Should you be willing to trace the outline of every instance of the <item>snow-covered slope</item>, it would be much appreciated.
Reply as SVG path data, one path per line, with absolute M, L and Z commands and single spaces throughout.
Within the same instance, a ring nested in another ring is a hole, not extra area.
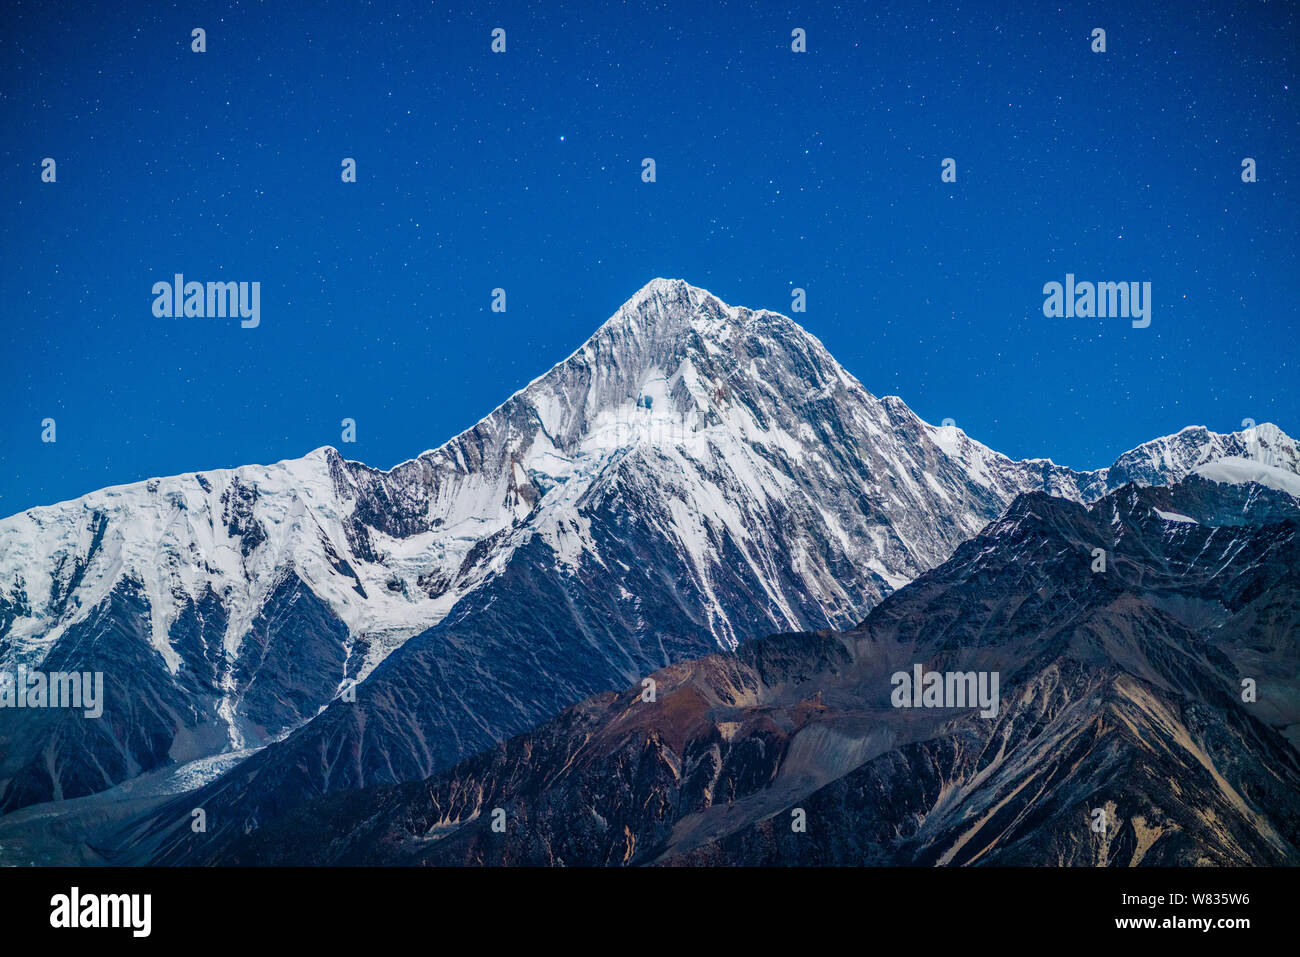
M 1220 483 L 1241 484 L 1252 482 L 1287 493 L 1300 498 L 1300 478 L 1294 468 L 1283 468 L 1265 461 L 1256 461 L 1236 456 L 1229 456 L 1209 461 L 1197 467 L 1196 472 L 1203 477 Z
M 30 510 L 0 523 L 0 576 L 11 613 L 22 607 L 5 632 L 11 649 L 5 663 L 24 660 L 31 665 L 72 626 L 84 619 L 124 577 L 142 583 L 150 608 L 150 642 L 172 672 L 183 665 L 170 633 L 184 599 L 197 602 L 209 591 L 219 595 L 228 614 L 224 650 L 234 655 L 280 574 L 291 567 L 357 636 L 410 636 L 447 611 L 455 596 L 403 595 L 384 586 L 391 574 L 416 574 L 435 564 L 436 544 L 457 551 L 455 535 L 389 538 L 369 528 L 373 561 L 361 560 L 351 548 L 349 518 L 356 504 L 348 468 L 333 449 L 321 448 L 302 458 L 270 465 L 193 473 L 101 490 L 72 501 Z
M 298 727 L 415 635 L 483 610 L 507 573 L 526 566 L 563 590 L 576 618 L 608 600 L 613 623 L 599 633 L 583 622 L 581 641 L 563 651 L 599 661 L 571 686 L 562 682 L 503 721 L 460 704 L 478 733 L 449 739 L 466 749 L 614 676 L 637 676 L 680 657 L 773 631 L 849 626 L 889 593 L 943 560 L 1023 491 L 1038 490 L 1086 502 L 1129 480 L 1145 484 L 1175 480 L 1224 456 L 1262 462 L 1291 475 L 1300 469 L 1295 442 L 1270 425 L 1226 436 L 1192 428 L 1127 453 L 1109 470 L 1080 473 L 1045 460 L 1011 461 L 952 428 L 925 424 L 898 398 L 871 396 L 812 336 L 783 315 L 730 306 L 679 279 L 647 284 L 577 350 L 462 435 L 385 473 L 345 459 L 328 447 L 276 465 L 201 472 L 106 489 L 74 501 L 33 509 L 0 522 L 0 666 L 102 668 L 109 686 L 108 707 L 130 717 L 88 732 L 43 716 L 41 726 L 9 734 L 25 744 L 0 757 L 4 806 L 93 791 L 165 763 L 264 744 Z M 507 623 L 490 647 L 530 655 L 535 643 Z M 476 643 L 473 666 L 489 684 L 495 667 Z

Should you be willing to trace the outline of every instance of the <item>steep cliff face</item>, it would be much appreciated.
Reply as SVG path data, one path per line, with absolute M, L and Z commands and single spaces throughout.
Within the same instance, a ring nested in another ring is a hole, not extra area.
M 779 635 L 659 671 L 652 702 L 641 685 L 592 698 L 536 728 L 426 780 L 321 797 L 206 857 L 199 842 L 186 847 L 191 860 L 229 863 L 538 864 L 1255 864 L 1300 863 L 1300 756 L 1281 734 L 1288 719 L 1277 707 L 1292 693 L 1269 686 L 1266 675 L 1287 676 L 1300 624 L 1300 506 L 1292 497 L 1258 486 L 1223 486 L 1194 476 L 1172 488 L 1125 487 L 1088 506 L 1034 492 L 1018 497 L 1005 514 L 941 565 L 882 602 L 860 626 L 847 632 Z M 894 674 L 927 671 L 1000 674 L 997 715 L 969 707 L 896 707 Z M 1242 678 L 1257 679 L 1260 696 L 1243 695 Z

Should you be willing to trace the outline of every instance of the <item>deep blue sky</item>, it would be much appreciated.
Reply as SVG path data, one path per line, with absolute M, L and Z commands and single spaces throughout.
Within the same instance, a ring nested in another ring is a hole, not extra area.
M 681 277 L 733 303 L 789 312 L 791 285 L 808 289 L 809 311 L 797 317 L 875 394 L 898 394 L 930 422 L 951 417 L 971 435 L 1005 453 L 1097 468 L 1137 443 L 1193 423 L 1230 431 L 1248 417 L 1300 433 L 1300 337 L 1294 278 L 1300 276 L 1296 4 L 1284 2 L 999 4 L 896 2 L 826 4 L 434 3 L 216 5 L 11 4 L 0 43 L 0 302 L 0 515 L 158 474 L 279 460 L 328 443 L 383 468 L 444 442 L 571 351 L 650 277 Z M 1122 320 L 1043 318 L 1041 286 L 1070 270 L 1082 279 L 1153 282 L 1153 324 L 1143 331 Z M 151 285 L 180 271 L 189 278 L 261 281 L 262 324 L 153 317 Z M 342 157 L 358 159 L 359 183 L 340 183 Z M 357 420 L 358 442 L 341 446 L 339 420 Z M 958 183 L 940 183 L 940 160 L 957 158 Z M 809 53 L 790 52 L 791 28 L 807 29 Z M 508 290 L 508 313 L 489 312 L 491 289 Z M 1242 157 L 1257 158 L 1259 182 L 1241 183 Z M 208 52 L 190 53 L 192 27 L 207 29 Z M 58 183 L 40 183 L 43 157 L 57 159 Z M 658 183 L 641 183 L 640 160 L 657 159 Z M 507 29 L 507 54 L 490 53 L 490 31 Z M 39 441 L 44 417 L 57 419 L 58 443 Z M 1108 52 L 1091 53 L 1089 32 L 1106 28 Z

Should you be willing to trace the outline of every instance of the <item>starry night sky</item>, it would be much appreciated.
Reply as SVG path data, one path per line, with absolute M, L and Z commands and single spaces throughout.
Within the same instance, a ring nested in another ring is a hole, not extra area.
M 795 316 L 875 395 L 896 394 L 931 423 L 950 417 L 971 436 L 1013 457 L 1044 456 L 1078 468 L 1103 466 L 1136 444 L 1196 423 L 1231 432 L 1247 417 L 1300 433 L 1300 338 L 1294 279 L 1300 272 L 1300 112 L 1296 108 L 1297 4 L 1284 2 L 1044 3 L 454 3 L 189 4 L 11 4 L 0 45 L 0 192 L 4 252 L 0 280 L 0 516 L 144 477 L 295 457 L 323 444 L 384 469 L 446 441 L 580 345 L 632 293 L 654 276 L 684 278 L 732 303 L 790 313 L 790 288 L 807 289 L 808 312 Z M 262 282 L 261 327 L 245 331 L 233 320 L 155 319 L 151 286 L 179 271 L 189 279 Z M 1069 272 L 1082 279 L 1153 282 L 1153 321 L 1044 318 L 1042 285 Z M 358 183 L 340 182 L 342 158 L 357 159 Z M 191 28 L 207 29 L 207 53 L 191 53 Z M 807 30 L 808 53 L 790 52 L 792 28 Z M 942 158 L 957 159 L 958 182 L 940 182 Z M 507 289 L 508 312 L 490 312 L 492 288 Z M 340 443 L 342 418 L 357 420 L 357 443 Z M 57 159 L 57 183 L 41 183 L 41 159 Z M 1245 156 L 1258 160 L 1258 183 L 1240 181 Z M 507 53 L 490 52 L 492 28 L 507 30 Z M 641 158 L 657 160 L 657 183 L 641 182 Z M 1092 28 L 1107 30 L 1107 53 L 1090 51 Z M 43 418 L 57 420 L 57 443 L 41 443 Z

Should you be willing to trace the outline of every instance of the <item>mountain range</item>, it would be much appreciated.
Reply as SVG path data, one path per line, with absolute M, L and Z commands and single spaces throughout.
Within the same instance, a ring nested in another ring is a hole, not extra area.
M 539 727 L 423 781 L 319 797 L 203 862 L 235 864 L 792 865 L 1231 865 L 1300 863 L 1300 758 L 1295 749 L 1297 694 L 1295 638 L 1300 621 L 1300 501 L 1257 485 L 1227 486 L 1193 476 L 1170 488 L 1123 487 L 1088 507 L 1038 492 L 1020 495 L 1004 514 L 939 567 L 887 598 L 854 630 L 773 636 L 657 672 L 654 701 L 638 686 L 585 701 Z M 891 678 L 920 665 L 927 671 L 1001 674 L 997 714 L 973 708 L 900 709 Z M 1246 674 L 1258 684 L 1258 697 L 1240 694 Z M 1098 548 L 1110 557 L 1104 572 L 1094 568 Z
M 1044 499 L 1090 514 L 1117 493 L 1153 486 L 1242 489 L 1280 509 L 1300 488 L 1297 442 L 1270 424 L 1226 435 L 1195 427 L 1135 448 L 1106 469 L 1078 472 L 1043 459 L 1016 461 L 992 451 L 954 427 L 925 424 L 899 398 L 869 394 L 812 336 L 784 315 L 735 307 L 679 280 L 659 280 L 644 286 L 579 349 L 447 444 L 384 472 L 346 459 L 331 447 L 276 465 L 198 472 L 105 490 L 0 520 L 0 670 L 99 671 L 105 675 L 105 716 L 94 721 L 70 711 L 0 709 L 0 809 L 13 821 L 42 820 L 70 801 L 103 795 L 141 812 L 117 845 L 70 838 L 81 860 L 213 860 L 318 795 L 428 779 L 588 699 L 691 661 L 742 661 L 771 633 L 842 634 L 897 602 L 1022 502 Z M 1250 651 L 1271 668 L 1288 643 L 1274 634 L 1272 647 Z M 213 825 L 198 835 L 188 825 L 192 808 L 205 807 Z

